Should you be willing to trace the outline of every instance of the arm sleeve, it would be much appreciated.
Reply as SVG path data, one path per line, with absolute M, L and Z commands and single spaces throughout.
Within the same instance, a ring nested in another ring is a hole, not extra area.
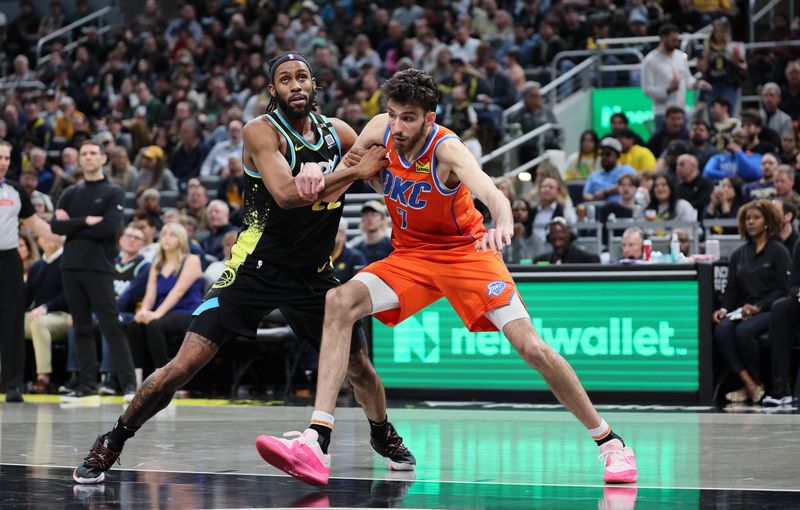
M 723 179 L 727 175 L 722 170 L 720 164 L 721 159 L 722 155 L 716 154 L 711 157 L 707 162 L 704 168 L 703 172 L 703 176 L 709 179 L 715 180 L 715 181 Z
M 206 176 L 211 175 L 212 168 L 214 159 L 216 155 L 217 146 L 215 145 L 205 158 L 201 166 L 200 171 L 200 176 Z
M 789 294 L 794 297 L 800 296 L 800 242 L 795 245 L 793 252 L 792 261 L 791 276 Z
M 76 237 L 95 240 L 103 239 L 115 236 L 118 228 L 123 218 L 125 194 L 123 189 L 115 186 L 110 192 L 112 196 L 107 202 L 106 207 L 102 215 L 103 219 L 98 223 L 94 225 L 86 227 L 76 234 Z
M 741 150 L 735 153 L 735 156 L 737 164 L 737 175 L 747 182 L 755 181 L 761 178 L 761 171 L 760 166 L 761 154 L 748 154 Z
M 81 217 L 71 218 L 67 220 L 57 220 L 54 216 L 50 223 L 52 232 L 59 235 L 70 236 L 74 235 L 87 227 L 85 223 L 85 217 Z M 60 209 L 69 210 L 71 203 L 71 199 L 74 188 L 68 188 L 62 195 L 58 202 L 56 209 Z
M 47 308 L 48 312 L 59 311 L 64 311 L 68 310 L 68 305 L 62 288 L 54 297 L 45 303 Z
M 667 100 L 668 96 L 667 90 L 668 84 L 666 84 L 659 82 L 654 72 L 654 64 L 652 60 L 648 60 L 646 59 L 642 66 L 642 83 L 644 94 L 653 100 L 662 102 Z
M 19 212 L 18 217 L 22 219 L 27 219 L 35 214 L 35 209 L 32 204 L 30 199 L 22 186 L 15 183 L 13 186 L 19 194 L 20 200 L 20 208 Z

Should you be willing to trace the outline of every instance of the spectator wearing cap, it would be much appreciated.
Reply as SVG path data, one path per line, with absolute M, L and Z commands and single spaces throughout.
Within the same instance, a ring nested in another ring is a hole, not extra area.
M 583 196 L 586 201 L 596 200 L 619 201 L 618 188 L 618 181 L 621 175 L 628 174 L 636 174 L 635 170 L 628 165 L 619 165 L 619 157 L 622 152 L 622 144 L 614 138 L 607 137 L 600 141 L 600 164 L 601 168 L 592 172 L 584 185 Z
M 240 157 L 243 149 L 243 137 L 242 139 L 243 127 L 242 122 L 238 120 L 233 120 L 228 123 L 228 140 L 219 142 L 211 149 L 201 167 L 200 176 L 223 176 L 228 166 L 228 161 L 229 157 L 234 156 Z
M 742 127 L 738 127 L 733 132 L 732 138 L 728 143 L 725 151 L 710 157 L 703 171 L 703 176 L 714 181 L 719 181 L 724 178 L 737 177 L 747 182 L 757 181 L 761 176 L 761 155 L 745 151 L 741 146 L 747 142 L 747 133 Z
M 761 171 L 761 177 L 756 181 L 748 184 L 744 186 L 742 191 L 745 203 L 758 199 L 772 199 L 776 197 L 777 193 L 774 181 L 775 172 L 780 164 L 780 159 L 778 155 L 774 153 L 767 153 L 762 156 L 760 161 Z
M 552 264 L 600 263 L 599 255 L 586 252 L 572 243 L 577 239 L 577 234 L 572 230 L 568 221 L 564 217 L 556 216 L 548 223 L 548 231 L 546 239 L 552 247 L 551 251 L 536 257 L 535 262 L 546 262 Z
M 794 222 L 797 217 L 798 211 L 797 205 L 789 200 L 779 199 L 775 199 L 771 202 L 776 206 L 782 220 L 782 227 L 777 237 L 782 241 L 789 253 L 792 253 L 795 247 L 800 239 L 800 235 L 794 226 Z
M 509 115 L 507 123 L 515 123 L 519 124 L 523 133 L 532 131 L 548 123 L 557 124 L 553 111 L 542 103 L 541 92 L 541 85 L 537 82 L 528 82 L 523 90 L 523 107 Z M 539 141 L 534 139 L 521 145 L 520 156 L 521 161 L 526 161 L 534 158 L 539 155 Z M 561 132 L 552 130 L 545 134 L 544 148 L 560 148 L 561 142 Z
M 678 198 L 686 200 L 697 211 L 702 211 L 706 209 L 709 204 L 711 195 L 714 189 L 714 183 L 701 175 L 697 158 L 691 154 L 684 154 L 678 157 L 676 168 L 676 174 L 678 179 L 676 193 Z
M 180 184 L 182 189 L 190 179 L 199 175 L 202 164 L 209 152 L 208 146 L 202 139 L 202 132 L 196 120 L 192 119 L 187 119 L 181 125 L 179 131 L 180 142 L 173 155 L 170 167 L 173 171 Z
M 685 124 L 685 112 L 683 108 L 676 106 L 671 106 L 665 110 L 663 124 L 658 126 L 657 130 L 653 135 L 648 142 L 648 147 L 653 154 L 660 154 L 666 149 L 669 142 L 676 140 L 680 140 L 688 144 L 689 134 Z
M 206 208 L 206 214 L 208 225 L 209 235 L 201 242 L 201 246 L 206 253 L 220 260 L 224 255 L 222 244 L 223 237 L 228 232 L 236 229 L 230 222 L 230 210 L 227 204 L 221 200 L 216 199 L 211 201 Z
M 351 242 L 352 247 L 363 253 L 369 263 L 381 260 L 389 255 L 393 250 L 386 217 L 386 208 L 382 203 L 376 200 L 367 200 L 362 206 L 360 227 L 363 234 Z
M 671 24 L 663 24 L 659 31 L 660 41 L 658 47 L 649 53 L 642 62 L 641 80 L 644 92 L 653 102 L 653 111 L 656 128 L 660 129 L 660 124 L 667 114 L 670 107 L 685 107 L 685 96 L 687 88 L 701 89 L 707 91 L 712 87 L 704 80 L 696 80 L 691 73 L 684 53 L 680 49 L 680 34 L 678 28 Z M 666 144 L 660 147 L 650 146 L 651 151 L 657 154 L 662 152 Z
M 775 82 L 769 82 L 762 87 L 761 96 L 761 107 L 760 114 L 765 126 L 774 131 L 781 134 L 793 128 L 793 123 L 791 117 L 779 108 L 781 100 L 781 89 Z
M 178 191 L 178 183 L 170 169 L 166 167 L 165 157 L 163 149 L 156 145 L 150 145 L 141 150 L 135 164 L 138 169 L 138 176 L 135 187 L 137 191 L 142 191 L 148 188 L 153 188 L 160 191 Z
M 347 220 L 342 218 L 339 224 L 339 228 L 335 240 L 331 261 L 335 276 L 342 284 L 348 281 L 357 273 L 357 267 L 362 267 L 368 264 L 367 260 L 363 253 L 356 249 L 347 245 Z
M 688 149 L 690 154 L 697 158 L 700 169 L 703 169 L 710 158 L 714 155 L 718 153 L 717 149 L 711 143 L 711 130 L 709 125 L 705 120 L 697 119 L 692 122 L 690 129 L 690 143 Z
M 626 164 L 630 166 L 639 173 L 643 171 L 656 171 L 656 159 L 652 152 L 647 148 L 637 144 L 635 141 L 636 137 L 635 133 L 628 128 L 616 133 L 615 137 L 622 144 L 622 153 L 619 159 L 619 164 Z

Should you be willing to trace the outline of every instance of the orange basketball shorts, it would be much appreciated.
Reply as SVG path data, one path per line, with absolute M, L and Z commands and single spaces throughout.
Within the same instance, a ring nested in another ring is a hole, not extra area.
M 400 249 L 393 252 L 386 258 L 368 265 L 362 271 L 374 274 L 392 288 L 399 298 L 400 307 L 373 314 L 377 319 L 389 326 L 394 326 L 444 296 L 471 332 L 498 330 L 485 316 L 488 311 L 509 304 L 515 292 L 515 285 L 499 253 L 475 251 L 474 244 L 461 247 L 438 250 L 424 249 Z

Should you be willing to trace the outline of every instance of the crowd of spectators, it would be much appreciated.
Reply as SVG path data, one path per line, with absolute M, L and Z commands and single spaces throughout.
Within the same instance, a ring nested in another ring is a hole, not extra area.
M 270 99 L 266 91 L 268 59 L 289 50 L 306 54 L 314 67 L 320 112 L 346 120 L 357 132 L 382 108 L 381 83 L 394 72 L 413 66 L 430 72 L 440 85 L 439 121 L 457 132 L 477 157 L 498 147 L 511 126 L 526 133 L 557 119 L 541 88 L 553 77 L 550 66 L 559 51 L 602 49 L 601 38 L 658 35 L 659 43 L 636 45 L 646 56 L 640 71 L 604 73 L 601 83 L 639 84 L 654 103 L 652 133 L 644 138 L 630 128 L 624 112 L 613 115 L 609 133 L 583 132 L 578 147 L 564 147 L 564 133 L 554 129 L 519 149 L 520 162 L 541 155 L 541 148 L 567 151 L 565 169 L 546 162 L 537 167 L 530 187 L 520 194 L 518 182 L 498 182 L 510 198 L 516 223 L 514 241 L 504 254 L 507 262 L 598 263 L 601 255 L 578 246 L 575 224 L 586 219 L 657 219 L 686 221 L 733 218 L 755 200 L 770 199 L 782 222 L 777 237 L 789 251 L 798 237 L 793 225 L 800 200 L 800 64 L 796 47 L 748 52 L 742 45 L 736 4 L 726 1 L 633 2 L 532 0 L 382 1 L 205 0 L 169 5 L 146 0 L 139 13 L 103 34 L 91 23 L 73 33 L 80 44 L 68 51 L 59 37 L 45 45 L 45 58 L 37 62 L 33 41 L 91 12 L 89 2 L 78 0 L 72 10 L 53 0 L 47 13 L 22 0 L 19 15 L 0 28 L 0 60 L 6 67 L 0 79 L 0 138 L 12 144 L 9 178 L 20 181 L 40 217 L 50 220 L 65 189 L 83 179 L 77 155 L 83 141 L 92 140 L 108 153 L 104 174 L 129 193 L 129 209 L 118 266 L 138 269 L 115 284 L 137 364 L 158 367 L 166 355 L 159 349 L 165 334 L 181 330 L 203 274 L 211 281 L 230 252 L 241 218 L 244 184 L 241 156 L 243 124 L 262 113 Z M 37 346 L 37 390 L 51 390 L 49 359 L 38 351 L 69 332 L 54 290 L 35 286 L 42 273 L 58 266 L 58 246 L 39 242 L 23 230 L 19 247 L 26 273 L 32 275 L 25 332 Z M 368 200 L 361 210 L 361 236 L 349 243 L 339 238 L 333 255 L 335 269 L 346 280 L 356 265 L 382 258 L 391 251 L 385 205 Z M 711 24 L 711 35 L 699 51 L 696 78 L 679 49 L 678 34 Z M 785 41 L 800 38 L 798 22 L 777 14 L 762 41 Z M 646 230 L 630 228 L 622 234 L 620 259 L 641 259 Z M 761 94 L 759 109 L 739 108 L 744 84 Z M 686 111 L 685 90 L 698 90 L 696 108 Z M 505 121 L 502 112 L 517 103 L 517 108 Z M 577 62 L 564 59 L 559 73 Z M 569 191 L 578 182 L 585 183 L 578 194 Z M 177 281 L 181 296 L 169 294 Z M 720 232 L 736 233 L 737 227 L 725 227 Z M 168 232 L 168 247 L 158 233 Z M 688 233 L 676 230 L 682 242 Z

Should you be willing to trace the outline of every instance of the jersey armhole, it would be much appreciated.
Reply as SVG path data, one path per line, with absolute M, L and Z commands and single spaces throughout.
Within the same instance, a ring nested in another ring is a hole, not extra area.
M 431 155 L 431 175 L 435 186 L 440 193 L 445 196 L 449 196 L 452 195 L 458 191 L 462 184 L 461 182 L 453 189 L 449 188 L 439 180 L 437 169 L 436 170 L 437 165 L 436 150 L 441 142 L 448 139 L 455 139 L 461 141 L 456 134 L 448 134 L 443 136 L 434 144 Z
M 277 121 L 267 114 L 266 117 L 275 127 L 283 136 L 287 144 L 287 151 L 291 152 L 290 170 L 294 168 L 296 160 L 296 157 L 293 142 L 292 144 L 291 138 L 288 134 Z

